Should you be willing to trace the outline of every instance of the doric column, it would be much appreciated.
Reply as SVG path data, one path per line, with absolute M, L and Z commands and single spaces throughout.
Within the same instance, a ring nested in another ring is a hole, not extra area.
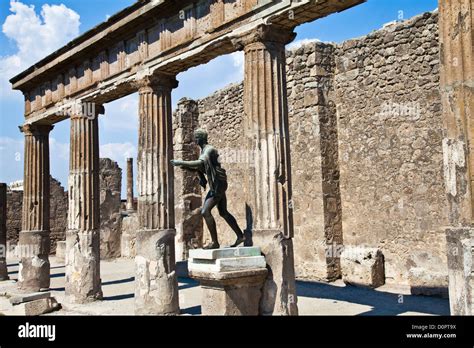
M 0 183 L 0 281 L 8 280 L 9 278 L 7 269 L 6 254 L 7 250 L 6 239 L 7 232 L 6 228 L 7 206 L 7 185 L 4 183 Z
M 127 196 L 126 209 L 130 211 L 134 211 L 134 201 L 133 180 L 133 158 L 127 158 Z
M 288 122 L 285 44 L 293 40 L 295 35 L 291 30 L 261 25 L 259 29 L 237 42 L 243 47 L 245 55 L 244 96 L 245 126 L 249 141 L 250 150 L 254 152 L 254 178 L 249 187 L 249 204 L 253 223 L 252 236 L 254 244 L 262 247 L 268 264 L 272 271 L 265 287 L 261 310 L 262 314 L 275 314 L 292 315 L 297 313 L 292 237 L 293 233 L 290 148 Z M 276 284 L 276 288 L 270 284 Z
M 179 310 L 177 278 L 175 270 L 175 249 L 174 182 L 173 169 L 170 162 L 173 158 L 171 90 L 178 85 L 174 77 L 160 75 L 147 78 L 139 84 L 139 119 L 138 180 L 138 204 L 139 230 L 137 238 L 135 309 L 137 314 L 178 314 Z
M 440 88 L 443 105 L 444 125 L 445 125 L 443 145 L 445 186 L 448 200 L 449 227 L 446 229 L 448 258 L 449 294 L 452 315 L 473 315 L 474 278 L 473 274 L 474 220 L 474 193 L 473 189 L 474 175 L 474 60 L 473 14 L 474 8 L 473 0 L 439 0 L 439 7 L 440 47 L 441 57 L 440 73 L 441 75 Z
M 98 112 L 95 116 L 75 115 L 71 116 L 70 141 L 70 168 L 68 184 L 69 190 L 68 229 L 66 239 L 66 295 L 69 302 L 82 303 L 102 298 L 100 271 L 100 197 L 99 174 L 99 146 L 98 123 Z
M 26 125 L 20 128 L 25 135 L 24 176 L 23 188 L 22 227 L 19 237 L 19 246 L 20 262 L 18 284 L 19 288 L 26 291 L 36 291 L 49 288 L 50 284 L 50 265 L 49 261 L 50 243 L 50 175 L 49 152 L 49 134 L 54 126 L 48 125 Z

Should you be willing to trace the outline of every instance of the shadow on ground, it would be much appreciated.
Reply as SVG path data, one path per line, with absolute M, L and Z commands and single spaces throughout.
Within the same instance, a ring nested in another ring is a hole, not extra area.
M 297 296 L 347 302 L 370 306 L 372 310 L 358 314 L 362 316 L 373 315 L 381 315 L 392 316 L 401 314 L 407 312 L 417 312 L 435 315 L 450 315 L 449 303 L 448 299 L 427 296 L 401 295 L 373 290 L 373 289 L 350 286 L 341 287 L 325 283 L 300 281 L 296 281 Z

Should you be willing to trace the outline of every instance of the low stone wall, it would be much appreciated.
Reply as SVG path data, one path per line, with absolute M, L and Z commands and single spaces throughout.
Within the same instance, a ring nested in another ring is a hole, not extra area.
M 108 159 L 100 159 L 100 183 L 101 191 L 100 202 L 101 224 L 101 257 L 105 258 L 120 257 L 121 222 L 120 208 L 121 202 L 121 170 L 116 163 Z M 51 177 L 50 186 L 50 224 L 51 254 L 56 253 L 56 245 L 58 241 L 64 241 L 67 228 L 68 200 L 68 194 L 57 180 Z M 22 221 L 23 191 L 11 191 L 10 189 L 7 193 L 7 242 L 11 245 L 17 245 Z
M 50 213 L 50 225 L 51 253 L 54 254 L 56 250 L 56 245 L 57 241 L 65 240 L 65 232 L 67 227 L 68 198 L 67 193 L 61 185 L 59 181 L 51 177 L 50 182 L 50 192 L 51 196 Z M 11 245 L 18 245 L 19 232 L 21 231 L 23 199 L 23 191 L 13 191 L 9 190 L 7 193 L 7 242 Z

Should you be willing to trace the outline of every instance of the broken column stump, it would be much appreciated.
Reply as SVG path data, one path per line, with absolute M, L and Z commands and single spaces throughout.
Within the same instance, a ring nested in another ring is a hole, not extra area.
M 258 247 L 243 247 L 241 248 L 230 248 L 209 250 L 197 249 L 189 251 L 190 258 L 188 264 L 190 277 L 199 281 L 202 289 L 202 315 L 258 315 L 263 285 L 267 276 L 267 272 L 265 258 Z

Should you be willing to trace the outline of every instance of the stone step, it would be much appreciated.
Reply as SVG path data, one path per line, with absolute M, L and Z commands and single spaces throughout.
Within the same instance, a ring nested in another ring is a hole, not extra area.
M 36 293 L 18 294 L 11 294 L 10 303 L 13 305 L 18 305 L 22 303 L 30 302 L 34 301 L 51 297 L 51 293 L 49 292 L 34 292 Z
M 189 250 L 189 258 L 196 259 L 214 260 L 218 259 L 229 258 L 243 257 L 252 256 L 261 256 L 261 251 L 260 247 L 237 247 L 233 248 L 224 248 L 207 250 L 205 249 L 195 249 Z
M 189 271 L 212 272 L 224 272 L 249 269 L 262 268 L 266 268 L 266 262 L 264 256 L 249 256 L 245 257 L 237 257 L 231 258 L 231 257 L 214 260 L 200 259 L 189 259 L 188 265 Z

